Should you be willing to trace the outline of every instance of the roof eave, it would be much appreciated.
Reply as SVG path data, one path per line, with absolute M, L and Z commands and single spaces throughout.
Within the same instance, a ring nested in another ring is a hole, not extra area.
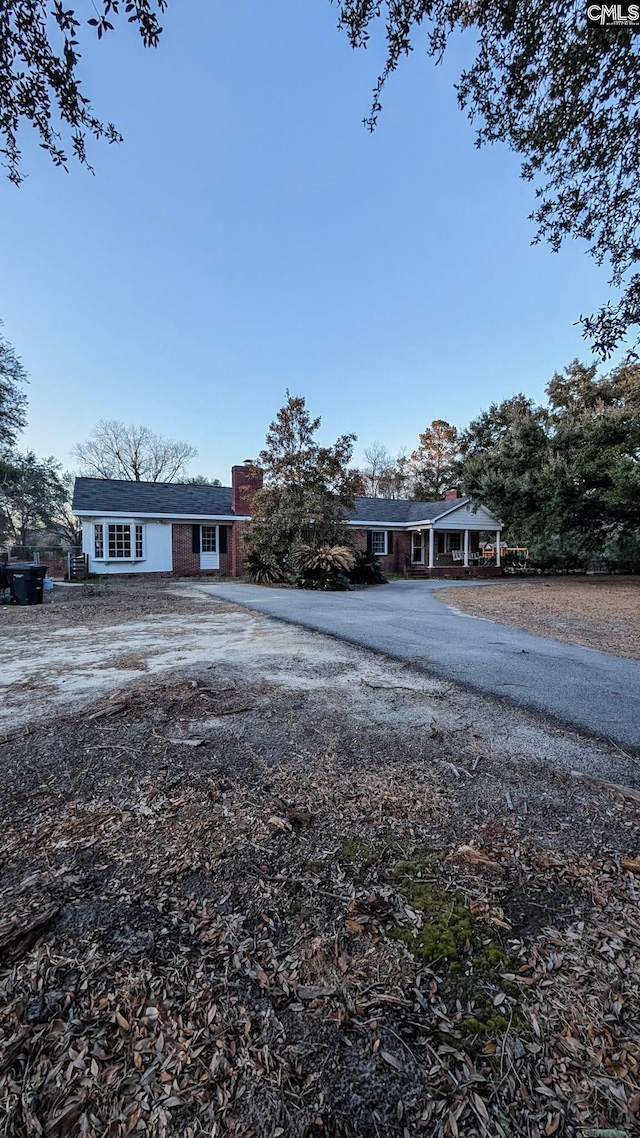
M 78 517 L 123 518 L 144 518 L 149 520 L 168 521 L 191 521 L 242 522 L 247 522 L 251 520 L 251 515 L 209 514 L 187 513 L 187 514 L 148 512 L 134 510 L 124 511 L 116 511 L 93 508 L 89 509 L 76 509 L 72 508 L 73 513 Z

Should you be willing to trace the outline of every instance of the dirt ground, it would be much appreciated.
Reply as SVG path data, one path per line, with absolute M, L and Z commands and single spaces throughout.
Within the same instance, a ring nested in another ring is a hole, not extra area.
M 457 590 L 454 597 L 450 591 L 443 590 L 436 594 L 441 600 L 466 613 L 511 625 L 524 631 L 592 648 L 625 657 L 640 659 L 640 577 L 568 577 L 564 578 L 530 578 L 505 581 L 498 585 Z
M 7 1135 L 164 1136 L 228 1138 L 380 1138 L 583 1135 L 598 1127 L 636 1135 L 640 1116 L 640 862 L 636 862 L 640 796 L 637 760 L 467 693 L 394 661 L 246 612 L 185 587 L 123 582 L 79 590 L 54 590 L 54 601 L 40 609 L 0 609 L 2 712 L 0 758 L 0 1132 Z

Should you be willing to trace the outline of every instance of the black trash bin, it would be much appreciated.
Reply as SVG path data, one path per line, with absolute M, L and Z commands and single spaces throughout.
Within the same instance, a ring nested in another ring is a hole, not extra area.
M 34 605 L 43 603 L 43 583 L 48 567 L 39 564 L 19 563 L 5 565 L 4 572 L 9 581 L 12 602 L 19 605 Z

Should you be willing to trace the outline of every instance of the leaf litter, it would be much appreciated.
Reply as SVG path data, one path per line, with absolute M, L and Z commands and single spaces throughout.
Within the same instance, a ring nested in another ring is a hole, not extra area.
M 577 784 L 568 772 L 530 771 L 507 811 L 501 763 L 466 729 L 455 736 L 426 722 L 419 746 L 400 711 L 417 698 L 396 681 L 411 670 L 390 664 L 390 691 L 375 692 L 382 715 L 367 724 L 343 691 L 294 691 L 229 666 L 153 678 L 75 716 L 61 716 L 1 746 L 0 1125 L 2 1134 L 114 1138 L 134 1134 L 256 1138 L 476 1136 L 637 1134 L 640 1115 L 639 893 L 636 802 L 592 781 Z

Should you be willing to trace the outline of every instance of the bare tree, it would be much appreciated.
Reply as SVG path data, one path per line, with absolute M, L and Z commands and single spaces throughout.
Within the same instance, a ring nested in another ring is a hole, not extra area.
M 387 499 L 403 499 L 410 495 L 411 477 L 409 467 L 409 460 L 404 451 L 400 451 L 395 461 L 381 473 L 378 488 L 378 496 Z
M 90 439 L 74 448 L 72 453 L 80 465 L 81 472 L 84 476 L 132 481 L 169 482 L 178 480 L 185 472 L 188 465 L 198 454 L 197 450 L 188 443 L 164 438 L 144 426 L 126 425 L 116 420 L 100 420 L 94 429 Z
M 362 478 L 365 489 L 365 495 L 369 497 L 383 497 L 387 496 L 383 491 L 383 485 L 389 481 L 389 475 L 395 465 L 394 460 L 384 445 L 378 441 L 374 441 L 369 447 L 365 448 L 363 452 L 366 464 L 359 472 Z
M 363 451 L 366 464 L 359 472 L 363 487 L 363 493 L 367 496 L 388 499 L 400 499 L 407 496 L 412 481 L 409 468 L 409 462 L 403 450 L 394 459 L 381 442 L 376 441 Z

